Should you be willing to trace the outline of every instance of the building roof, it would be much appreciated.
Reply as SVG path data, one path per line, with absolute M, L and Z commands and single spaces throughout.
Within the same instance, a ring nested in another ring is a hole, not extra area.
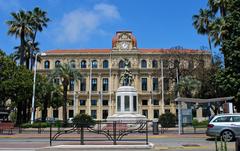
M 159 49 L 145 48 L 142 48 L 138 49 L 140 53 L 144 53 L 165 54 L 182 53 L 209 53 L 208 51 L 204 50 L 185 49 L 180 50 L 172 49 Z M 44 53 L 51 54 L 68 54 L 85 53 L 109 53 L 113 51 L 110 49 L 68 49 L 70 50 L 64 49 L 57 49 L 53 50 L 49 50 Z

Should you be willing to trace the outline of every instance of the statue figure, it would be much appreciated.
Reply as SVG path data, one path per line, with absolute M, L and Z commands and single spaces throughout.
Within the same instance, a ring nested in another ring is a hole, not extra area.
M 128 59 L 124 59 L 124 67 L 125 71 L 121 74 L 120 80 L 120 84 L 123 86 L 131 86 L 133 81 L 133 77 L 131 72 L 129 71 L 129 67 L 130 63 Z

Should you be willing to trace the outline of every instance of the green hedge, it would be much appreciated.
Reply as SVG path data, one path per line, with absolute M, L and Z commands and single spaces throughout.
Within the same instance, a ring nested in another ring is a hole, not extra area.
M 208 123 L 208 120 L 204 120 L 199 122 L 198 120 L 194 119 L 192 122 L 192 126 L 195 127 L 207 127 Z
M 50 124 L 46 122 L 36 122 L 32 124 L 31 123 L 27 123 L 21 124 L 21 127 L 24 128 L 43 128 L 50 127 Z

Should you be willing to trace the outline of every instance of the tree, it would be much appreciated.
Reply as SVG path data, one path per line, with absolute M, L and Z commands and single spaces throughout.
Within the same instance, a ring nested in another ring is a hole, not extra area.
M 208 35 L 208 38 L 209 48 L 212 53 L 211 40 L 210 30 L 210 25 L 212 22 L 214 16 L 213 16 L 212 12 L 206 9 L 200 9 L 198 15 L 194 15 L 193 18 L 193 25 L 196 30 L 197 30 L 198 34 L 204 35 Z
M 25 54 L 26 52 L 25 47 L 26 41 L 25 37 L 26 37 L 32 34 L 32 29 L 30 24 L 30 17 L 25 11 L 21 10 L 17 13 L 13 12 L 11 14 L 13 18 L 13 19 L 6 22 L 9 27 L 8 34 L 11 35 L 15 35 L 15 37 L 20 37 L 20 65 L 23 65 L 25 60 Z
M 38 46 L 38 43 L 36 41 L 37 32 L 42 32 L 42 31 L 44 27 L 46 28 L 47 26 L 47 22 L 51 21 L 50 20 L 47 16 L 47 12 L 42 10 L 38 7 L 36 7 L 32 10 L 34 11 L 28 11 L 28 15 L 30 16 L 31 20 L 31 24 L 33 31 L 33 33 L 31 37 L 31 40 L 29 40 L 29 44 L 28 45 L 30 46 L 29 49 L 30 58 L 31 62 L 31 68 L 30 66 L 31 70 L 33 65 L 34 59 L 34 57 L 33 57 L 37 52 L 40 49 L 36 46 Z
M 227 10 L 228 9 L 226 9 L 229 2 L 229 0 L 208 0 L 208 6 L 210 7 L 211 13 L 212 11 L 215 15 L 219 10 L 220 12 L 221 17 L 222 17 L 226 16 Z
M 188 76 L 181 78 L 181 79 L 178 84 L 177 87 L 177 89 L 180 94 L 180 96 L 191 98 L 195 96 L 196 96 L 199 91 L 201 86 L 201 82 L 197 80 L 190 76 Z
M 54 78 L 60 78 L 63 88 L 63 101 L 64 99 L 63 108 L 63 121 L 66 126 L 67 122 L 67 96 L 68 88 L 70 84 L 71 79 L 72 80 L 77 81 L 75 80 L 81 79 L 82 76 L 81 75 L 77 70 L 72 68 L 70 64 L 61 64 L 53 71 L 52 76 Z
M 36 107 L 39 107 L 42 112 L 42 121 L 45 121 L 47 117 L 47 110 L 51 105 L 53 108 L 57 108 L 63 105 L 63 101 L 61 93 L 60 87 L 54 84 L 50 79 L 43 75 L 38 75 L 36 79 L 37 79 L 36 90 Z

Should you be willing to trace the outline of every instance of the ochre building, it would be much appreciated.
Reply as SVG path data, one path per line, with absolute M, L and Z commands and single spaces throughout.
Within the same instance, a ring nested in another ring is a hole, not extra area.
M 211 55 L 208 51 L 185 49 L 163 49 L 159 48 L 155 49 L 138 48 L 136 39 L 130 31 L 118 31 L 112 40 L 112 48 L 106 49 L 90 49 L 68 50 L 59 50 L 61 49 L 45 51 L 47 55 L 42 57 L 41 63 L 38 63 L 38 73 L 40 72 L 44 74 L 50 73 L 59 63 L 69 63 L 73 69 L 74 68 L 80 71 L 84 78 L 80 81 L 75 82 L 71 81 L 68 93 L 68 119 L 79 113 L 85 113 L 90 115 L 97 120 L 106 119 L 108 115 L 113 115 L 115 112 L 116 100 L 115 95 L 116 91 L 120 85 L 120 76 L 124 69 L 124 60 L 129 59 L 129 70 L 132 72 L 134 81 L 133 86 L 137 89 L 138 95 L 138 112 L 144 115 L 149 119 L 153 119 L 166 112 L 170 112 L 177 114 L 176 102 L 174 102 L 175 96 L 174 89 L 179 77 L 189 74 L 201 68 L 199 67 L 208 68 L 211 64 Z M 49 108 L 48 111 L 48 117 L 53 117 L 58 119 L 62 119 L 62 107 L 57 109 Z M 204 110 L 199 109 L 194 114 L 195 117 L 204 117 Z M 41 112 L 39 109 L 36 114 L 36 118 L 41 117 Z M 61 83 L 61 79 L 55 79 L 55 83 Z

